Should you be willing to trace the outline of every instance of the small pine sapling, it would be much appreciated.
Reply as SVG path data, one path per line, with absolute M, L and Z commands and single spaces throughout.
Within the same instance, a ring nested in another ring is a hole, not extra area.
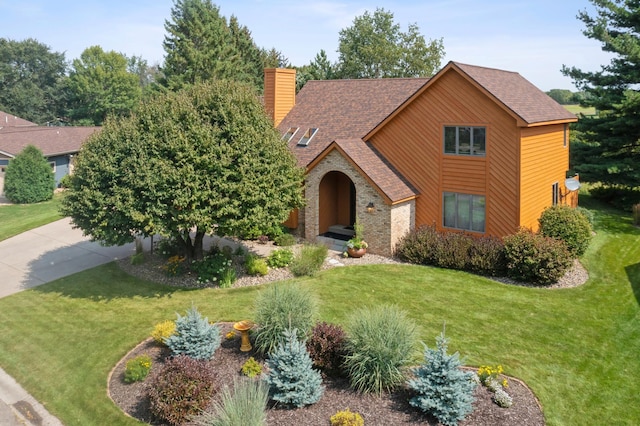
M 174 334 L 165 339 L 165 343 L 170 349 L 174 356 L 181 355 L 185 355 L 196 360 L 207 360 L 211 358 L 220 345 L 221 341 L 221 332 L 219 326 L 210 324 L 208 318 L 203 318 L 196 308 L 192 307 L 184 317 L 177 314 L 176 327 Z
M 414 378 L 408 381 L 408 385 L 416 394 L 410 401 L 411 405 L 435 417 L 443 424 L 449 426 L 455 425 L 471 412 L 474 399 L 473 394 L 476 384 L 473 379 L 475 373 L 460 370 L 461 362 L 457 352 L 452 355 L 447 355 L 447 348 L 448 342 L 443 331 L 440 336 L 436 339 L 437 349 L 430 349 L 425 345 L 424 358 L 425 362 L 420 366 L 412 369 Z
M 315 403 L 319 400 L 323 393 L 321 373 L 312 368 L 312 361 L 306 349 L 305 342 L 298 341 L 296 329 L 286 329 L 283 334 L 284 338 L 271 354 L 266 362 L 269 372 L 266 380 L 269 386 L 270 398 L 286 406 L 298 408 Z

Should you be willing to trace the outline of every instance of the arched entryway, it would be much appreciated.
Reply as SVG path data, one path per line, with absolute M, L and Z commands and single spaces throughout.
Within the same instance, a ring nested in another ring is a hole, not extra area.
M 349 237 L 353 232 L 353 226 L 356 216 L 356 192 L 355 185 L 349 177 L 342 172 L 334 171 L 330 171 L 321 179 L 319 190 L 319 235 L 324 235 L 331 232 L 341 234 Z

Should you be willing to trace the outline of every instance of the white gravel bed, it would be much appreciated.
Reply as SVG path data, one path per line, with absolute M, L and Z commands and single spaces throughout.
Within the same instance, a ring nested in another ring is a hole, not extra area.
M 211 283 L 197 283 L 197 277 L 189 273 L 178 276 L 168 276 L 161 267 L 167 262 L 165 258 L 156 254 L 152 255 L 145 253 L 145 260 L 142 264 L 132 265 L 129 258 L 121 259 L 117 261 L 120 268 L 129 274 L 145 280 L 177 287 L 188 288 L 199 288 L 212 287 Z M 266 276 L 251 276 L 246 274 L 243 267 L 241 257 L 234 257 L 233 263 L 238 278 L 232 287 L 253 286 L 275 281 L 279 281 L 293 278 L 293 274 L 286 268 L 272 269 L 270 267 Z M 503 277 L 491 277 L 497 281 L 508 284 L 532 287 L 540 287 L 552 289 L 576 287 L 585 283 L 588 279 L 588 273 L 576 258 L 573 266 L 557 283 L 546 286 L 542 286 L 519 282 Z M 330 250 L 322 269 L 355 265 L 378 264 L 402 264 L 400 260 L 372 254 L 367 254 L 361 258 L 342 257 L 342 253 Z M 250 241 L 241 243 L 250 251 L 265 256 L 273 250 L 281 248 L 270 244 L 265 245 Z M 292 247 L 295 251 L 300 245 Z

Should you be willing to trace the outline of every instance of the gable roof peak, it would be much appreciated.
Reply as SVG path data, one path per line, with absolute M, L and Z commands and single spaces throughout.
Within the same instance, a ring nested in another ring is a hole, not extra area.
M 454 68 L 471 80 L 521 120 L 521 124 L 525 126 L 551 122 L 575 122 L 578 118 L 517 72 L 460 63 L 451 61 L 445 67 L 440 74 L 449 69 Z

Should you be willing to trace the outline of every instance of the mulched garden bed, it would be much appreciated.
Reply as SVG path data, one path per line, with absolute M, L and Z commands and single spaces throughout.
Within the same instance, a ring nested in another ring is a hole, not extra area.
M 325 389 L 323 396 L 318 403 L 304 408 L 296 409 L 286 409 L 270 405 L 267 413 L 268 425 L 283 426 L 329 425 L 329 418 L 337 412 L 348 408 L 353 412 L 361 413 L 366 425 L 438 425 L 437 421 L 424 415 L 408 404 L 409 392 L 404 389 L 380 396 L 364 395 L 352 391 L 346 379 L 333 379 L 325 378 L 323 382 Z M 493 394 L 484 387 L 477 386 L 475 393 L 474 411 L 459 425 L 485 425 L 489 426 L 512 425 L 544 425 L 544 418 L 539 403 L 528 387 L 515 378 L 509 378 L 509 386 L 507 390 L 513 401 L 513 405 L 507 409 L 499 407 L 491 399 Z M 143 354 L 149 355 L 153 359 L 152 373 L 160 370 L 164 361 L 169 355 L 168 349 L 155 343 L 151 338 L 136 347 L 118 363 L 109 376 L 108 383 L 108 392 L 113 401 L 127 414 L 139 420 L 155 425 L 161 425 L 165 423 L 154 421 L 150 412 L 146 388 L 149 378 L 144 382 L 128 384 L 124 382 L 124 369 L 127 360 Z M 232 329 L 232 323 L 221 323 L 222 343 L 210 361 L 216 372 L 219 387 L 232 384 L 234 379 L 242 377 L 240 370 L 245 361 L 251 356 L 262 363 L 263 358 L 253 351 L 240 352 L 240 339 L 238 335 L 230 340 L 225 339 L 225 334 Z

